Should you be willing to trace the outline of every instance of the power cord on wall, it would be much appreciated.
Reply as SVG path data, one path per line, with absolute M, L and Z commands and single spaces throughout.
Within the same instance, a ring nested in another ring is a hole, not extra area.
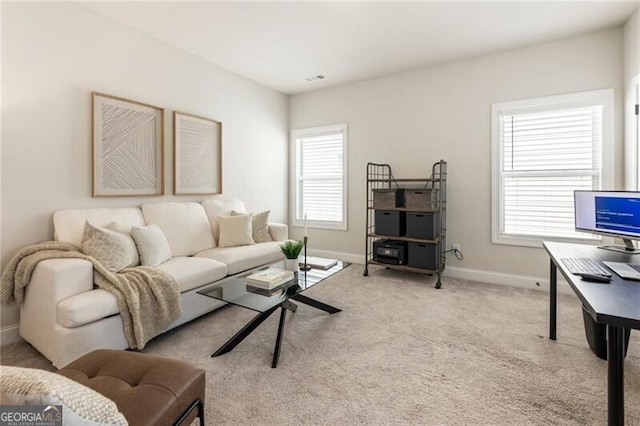
M 451 249 L 444 252 L 447 253 L 453 253 L 456 258 L 461 261 L 462 259 L 463 261 L 463 256 L 462 252 L 458 249 Z

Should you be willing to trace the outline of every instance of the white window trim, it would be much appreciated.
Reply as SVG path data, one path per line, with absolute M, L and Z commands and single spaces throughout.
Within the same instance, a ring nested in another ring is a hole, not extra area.
M 348 175 L 348 159 L 347 155 L 348 135 L 348 130 L 347 123 L 341 123 L 339 124 L 299 129 L 295 129 L 291 131 L 289 150 L 290 158 L 290 195 L 289 199 L 290 211 L 290 226 L 303 228 L 306 225 L 304 219 L 298 220 L 296 216 L 297 200 L 297 182 L 296 169 L 297 165 L 296 152 L 296 139 L 305 136 L 325 132 L 333 132 L 340 131 L 343 135 L 343 169 L 342 192 L 343 213 L 342 222 L 338 224 L 331 222 L 312 220 L 308 220 L 306 224 L 307 228 L 338 230 L 344 231 L 348 230 L 348 187 L 347 183 Z
M 637 171 L 640 164 L 640 151 L 637 146 L 640 142 L 639 132 L 640 128 L 640 116 L 635 113 L 635 106 L 640 103 L 640 73 L 632 78 L 630 93 L 626 93 L 625 100 L 625 135 L 624 139 L 625 183 L 625 189 L 631 191 L 637 191 L 640 186 L 640 175 Z
M 575 106 L 579 103 L 589 106 L 595 104 L 603 104 L 602 141 L 602 189 L 614 189 L 615 132 L 614 113 L 614 89 L 604 89 L 564 95 L 560 95 L 536 98 L 517 101 L 503 102 L 492 104 L 492 190 L 491 194 L 492 202 L 492 243 L 499 244 L 534 247 L 542 247 L 542 240 L 585 243 L 599 240 L 579 240 L 566 238 L 536 237 L 529 237 L 501 235 L 501 227 L 503 212 L 501 204 L 502 182 L 500 171 L 503 158 L 501 147 L 500 133 L 500 113 L 505 110 L 534 112 L 538 110 L 542 110 L 554 105 L 560 106 L 565 103 Z

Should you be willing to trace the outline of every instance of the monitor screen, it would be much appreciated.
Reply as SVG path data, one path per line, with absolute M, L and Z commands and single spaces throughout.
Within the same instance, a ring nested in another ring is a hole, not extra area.
M 612 191 L 574 191 L 575 225 L 576 230 L 628 239 L 640 239 L 640 192 Z

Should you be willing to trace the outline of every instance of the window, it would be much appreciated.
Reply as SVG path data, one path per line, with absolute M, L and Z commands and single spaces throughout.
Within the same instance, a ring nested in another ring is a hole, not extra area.
M 575 232 L 574 225 L 573 191 L 579 189 L 589 190 L 613 189 L 613 89 L 493 104 L 492 109 L 492 175 L 493 185 L 492 243 L 534 246 L 540 246 L 541 240 L 598 240 L 598 236 Z
M 320 127 L 296 130 L 292 131 L 292 189 L 292 214 L 294 226 L 302 226 L 306 215 L 308 226 L 322 228 L 347 230 L 347 207 L 346 174 L 347 160 L 346 156 L 347 136 L 347 124 Z

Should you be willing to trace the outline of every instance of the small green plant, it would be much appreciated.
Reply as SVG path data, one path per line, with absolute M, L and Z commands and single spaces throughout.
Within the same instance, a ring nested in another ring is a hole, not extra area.
M 287 259 L 297 259 L 304 246 L 304 241 L 288 240 L 278 246 Z

